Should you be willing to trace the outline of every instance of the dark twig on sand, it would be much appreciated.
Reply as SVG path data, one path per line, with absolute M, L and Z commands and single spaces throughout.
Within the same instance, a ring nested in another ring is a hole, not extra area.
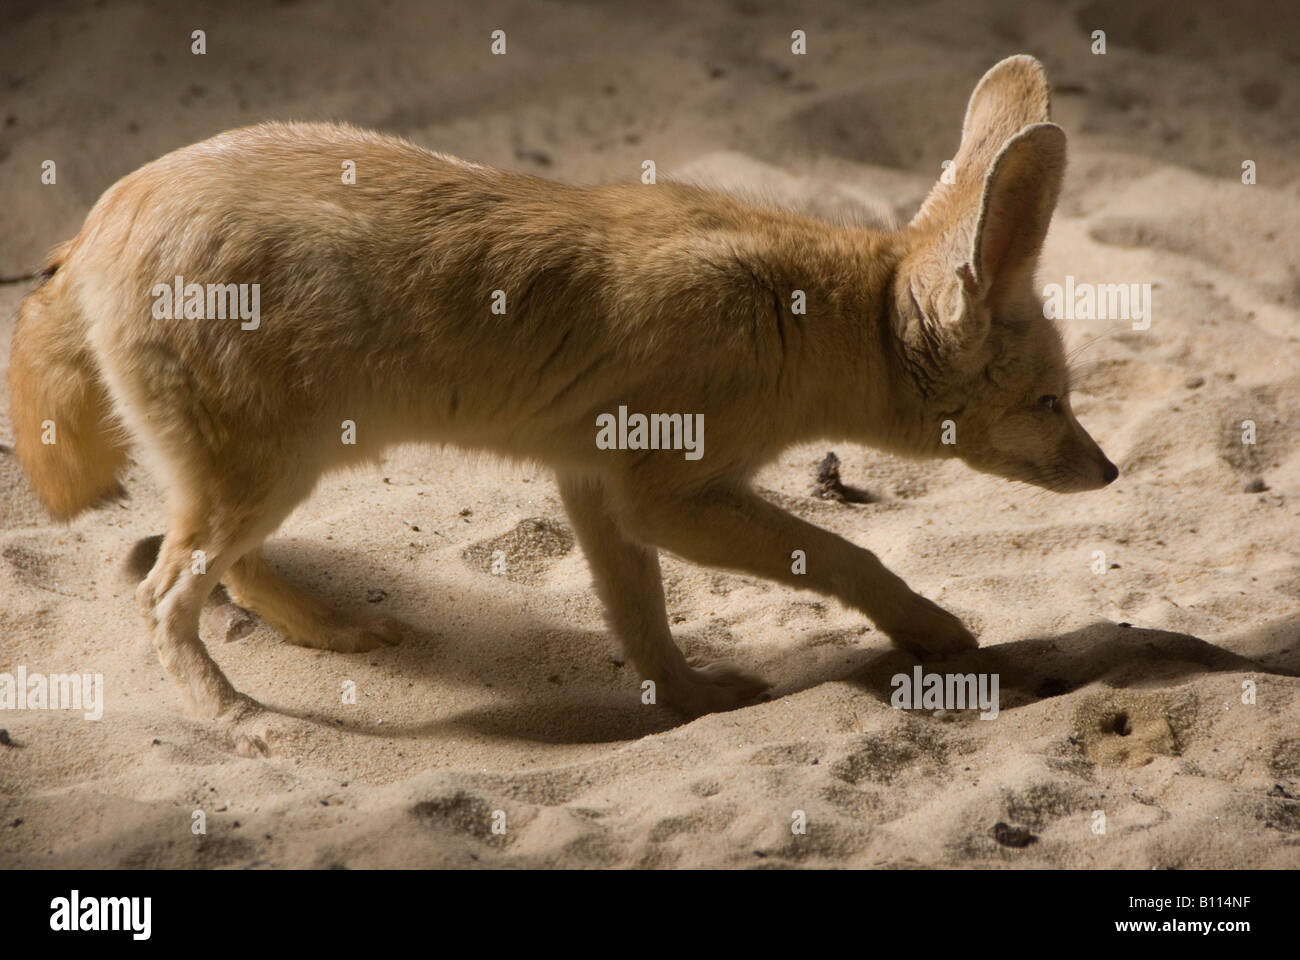
M 815 481 L 812 491 L 812 495 L 821 499 L 832 500 L 842 503 L 870 503 L 876 500 L 867 490 L 845 485 L 839 475 L 840 461 L 835 452 L 829 452 L 818 466 Z

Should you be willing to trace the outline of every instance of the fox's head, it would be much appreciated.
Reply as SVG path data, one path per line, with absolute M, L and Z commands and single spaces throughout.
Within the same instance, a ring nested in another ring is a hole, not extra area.
M 1061 337 L 1052 321 L 1046 318 L 1034 285 L 1034 269 L 1059 193 L 1065 166 L 1065 134 L 1049 120 L 1049 88 L 1040 64 L 1033 57 L 1016 56 L 995 65 L 977 85 L 967 109 L 959 152 L 902 236 L 904 251 L 893 283 L 891 307 L 902 358 L 924 401 L 924 436 L 931 452 L 956 456 L 978 470 L 1064 492 L 1096 489 L 1113 481 L 1119 473 L 1071 411 L 1069 374 Z

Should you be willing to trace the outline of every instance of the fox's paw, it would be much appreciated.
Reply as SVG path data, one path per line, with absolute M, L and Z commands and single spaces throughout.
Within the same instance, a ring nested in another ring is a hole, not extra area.
M 308 634 L 291 638 L 294 642 L 304 646 L 344 653 L 364 652 L 387 646 L 397 645 L 401 642 L 407 627 L 400 621 L 386 616 L 358 622 L 342 622 L 322 624 Z
M 689 671 L 680 678 L 659 684 L 660 693 L 659 701 L 673 709 L 689 716 L 699 716 L 707 713 L 729 711 L 753 702 L 770 684 L 732 664 L 720 662 Z
M 259 759 L 272 756 L 293 754 L 312 733 L 315 726 L 311 721 L 280 713 L 241 694 L 241 703 L 234 709 L 223 714 L 220 719 L 223 725 L 216 734 L 227 750 L 245 759 Z
M 912 608 L 903 621 L 884 629 L 895 644 L 918 658 L 942 658 L 978 647 L 978 640 L 962 623 L 959 619 L 936 604 L 918 595 Z

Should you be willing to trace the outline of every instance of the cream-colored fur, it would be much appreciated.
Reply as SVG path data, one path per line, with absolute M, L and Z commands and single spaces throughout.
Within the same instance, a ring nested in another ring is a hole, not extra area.
M 790 443 L 842 437 L 911 456 L 958 456 L 980 469 L 1062 490 L 1101 487 L 1115 471 L 1070 413 L 1062 346 L 1031 288 L 1032 271 L 1064 173 L 1064 133 L 1048 121 L 1048 88 L 1037 61 L 1019 56 L 996 65 L 978 85 L 968 110 L 953 185 L 938 184 L 914 222 L 897 233 L 840 226 L 681 185 L 575 187 L 456 161 L 394 138 L 329 124 L 269 124 L 233 131 L 165 156 L 117 182 L 97 203 L 77 237 L 54 255 L 46 282 L 24 301 L 10 372 L 19 455 L 37 491 L 58 516 L 70 516 L 111 490 L 129 439 L 166 489 L 169 523 L 160 554 L 139 590 L 162 662 L 202 715 L 221 715 L 239 699 L 197 637 L 199 606 L 217 583 L 298 643 L 350 652 L 398 639 L 398 625 L 347 618 L 272 573 L 258 549 L 326 470 L 376 458 L 392 443 L 416 440 L 454 444 L 550 464 L 614 630 L 641 676 L 657 683 L 658 699 L 691 714 L 740 706 L 765 686 L 731 666 L 690 667 L 670 637 L 657 550 L 834 596 L 866 615 L 916 656 L 943 655 L 977 644 L 956 618 L 917 594 L 866 550 L 780 510 L 752 492 L 750 476 Z M 596 417 L 618 411 L 704 415 L 704 456 L 692 461 L 679 450 L 599 450 Z M 155 319 L 153 289 L 181 275 L 186 283 L 260 285 L 260 325 L 245 330 L 238 319 Z M 45 420 L 61 428 L 56 444 L 39 442 Z M 791 573 L 794 550 L 807 554 L 807 574 Z M 955 421 L 956 445 L 941 443 L 943 421 Z M 356 184 L 342 183 L 342 161 L 356 162 Z M 356 423 L 356 445 L 342 443 L 344 420 Z M 506 315 L 490 311 L 496 290 L 505 291 Z M 804 291 L 807 313 L 791 312 L 793 292 Z

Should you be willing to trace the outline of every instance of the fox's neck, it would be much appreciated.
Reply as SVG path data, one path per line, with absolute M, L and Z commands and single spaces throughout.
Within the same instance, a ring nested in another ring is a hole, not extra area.
M 914 428 L 904 415 L 917 407 L 911 396 L 911 382 L 901 365 L 891 318 L 892 281 L 899 258 L 899 234 L 819 224 L 815 234 L 799 230 L 768 237 L 751 251 L 768 273 L 765 278 L 783 301 L 783 317 L 788 326 L 784 341 L 792 401 L 799 409 L 793 440 L 841 439 L 908 453 Z

